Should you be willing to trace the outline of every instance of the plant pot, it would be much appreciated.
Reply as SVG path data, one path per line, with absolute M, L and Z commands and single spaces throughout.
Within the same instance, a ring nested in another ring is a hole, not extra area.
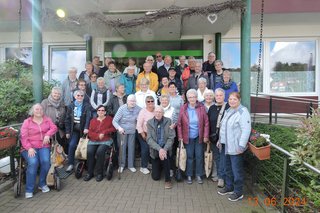
M 16 145 L 16 137 L 6 137 L 4 138 L 0 138 L 0 150 L 2 150 L 12 147 Z
M 249 143 L 249 148 L 252 153 L 260 160 L 265 160 L 270 159 L 270 152 L 271 146 L 270 144 L 266 146 L 262 147 L 256 147 L 252 144 L 249 141 L 248 145 Z

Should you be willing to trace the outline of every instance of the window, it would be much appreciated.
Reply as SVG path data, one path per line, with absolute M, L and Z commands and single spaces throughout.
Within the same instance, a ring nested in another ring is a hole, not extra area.
M 223 42 L 222 45 L 221 49 L 222 53 L 222 60 L 224 64 L 224 68 L 229 69 L 232 71 L 232 78 L 237 84 L 240 83 L 240 70 L 241 72 L 240 65 L 241 64 L 240 57 L 241 53 L 240 44 L 239 42 Z M 257 74 L 259 58 L 259 49 L 260 43 L 258 42 L 251 42 L 251 92 L 254 93 L 256 92 L 257 84 Z M 261 62 L 259 92 L 262 92 L 263 86 L 263 69 L 262 64 Z M 263 52 L 263 44 L 262 46 L 262 54 Z
M 270 93 L 292 93 L 311 92 L 315 92 L 315 77 L 316 41 L 299 41 L 291 42 L 275 41 L 271 41 L 270 44 L 270 53 L 269 51 L 270 59 L 269 63 L 270 67 Z
M 50 64 L 50 75 L 49 79 L 57 80 L 58 81 L 62 83 L 66 78 L 68 74 L 68 71 L 70 67 L 76 67 L 78 71 L 77 75 L 79 75 L 82 70 L 85 70 L 86 56 L 86 52 L 85 47 L 81 46 L 70 47 L 60 46 L 53 46 L 51 47 L 50 48 L 51 57 Z

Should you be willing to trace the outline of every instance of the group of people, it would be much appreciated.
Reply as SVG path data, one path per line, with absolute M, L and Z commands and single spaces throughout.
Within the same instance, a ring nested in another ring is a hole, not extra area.
M 104 174 L 105 152 L 113 142 L 117 150 L 121 149 L 118 172 L 122 173 L 126 168 L 133 173 L 137 171 L 134 164 L 136 145 L 140 146 L 141 163 L 139 171 L 146 175 L 150 173 L 149 163 L 151 163 L 151 178 L 158 181 L 161 177 L 161 171 L 164 171 L 166 189 L 172 188 L 172 179 L 175 166 L 175 151 L 179 141 L 183 142 L 187 150 L 186 172 L 186 184 L 192 184 L 194 179 L 199 184 L 203 184 L 204 168 L 204 147 L 210 145 L 214 153 L 213 171 L 211 177 L 213 181 L 218 181 L 219 195 L 230 195 L 228 200 L 235 201 L 243 198 L 243 153 L 246 149 L 247 143 L 251 129 L 250 115 L 247 109 L 240 104 L 241 100 L 236 83 L 231 80 L 231 72 L 223 69 L 223 61 L 215 59 L 215 54 L 211 52 L 208 56 L 208 60 L 202 64 L 196 61 L 194 57 L 189 57 L 187 66 L 185 56 L 179 56 L 180 64 L 173 68 L 171 56 L 165 56 L 163 60 L 161 53 L 156 53 L 156 62 L 152 56 L 148 56 L 141 70 L 135 65 L 135 60 L 130 58 L 128 67 L 122 72 L 116 69 L 116 63 L 110 58 L 105 58 L 105 67 L 99 68 L 97 57 L 93 59 L 94 63 L 86 63 L 86 70 L 80 73 L 77 79 L 77 68 L 70 68 L 67 79 L 62 83 L 62 87 L 54 87 L 48 98 L 32 107 L 29 118 L 25 120 L 21 128 L 22 155 L 28 163 L 27 174 L 26 198 L 32 197 L 38 168 L 40 164 L 40 173 L 39 188 L 44 192 L 50 191 L 45 181 L 50 165 L 50 137 L 55 136 L 56 140 L 63 146 L 68 155 L 68 165 L 66 171 L 70 172 L 74 169 L 76 147 L 80 138 L 87 135 L 89 139 L 87 150 L 87 162 L 88 170 L 83 181 L 89 181 L 95 176 L 96 181 L 102 181 Z

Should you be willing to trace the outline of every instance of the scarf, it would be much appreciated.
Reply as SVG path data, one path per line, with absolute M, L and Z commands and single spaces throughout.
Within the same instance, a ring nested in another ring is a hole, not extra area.
M 51 97 L 51 93 L 48 98 L 48 102 L 55 108 L 57 109 L 61 106 L 62 96 L 60 96 L 59 100 L 54 100 L 52 96 Z
M 105 86 L 102 88 L 97 87 L 96 91 L 97 93 L 102 94 L 106 93 L 107 89 Z
M 223 79 L 221 83 L 222 83 L 222 89 L 227 90 L 231 88 L 232 81 L 227 82 L 229 83 L 224 83 Z
M 75 106 L 74 111 L 74 117 L 76 117 L 80 118 L 81 116 L 82 109 L 83 105 L 83 102 L 79 103 L 80 102 L 76 101 L 74 103 Z

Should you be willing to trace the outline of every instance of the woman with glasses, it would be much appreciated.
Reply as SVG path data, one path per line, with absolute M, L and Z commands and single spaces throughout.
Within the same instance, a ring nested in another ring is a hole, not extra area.
M 105 161 L 105 154 L 108 147 L 110 147 L 113 142 L 111 137 L 112 133 L 116 131 L 112 124 L 112 116 L 106 116 L 106 111 L 105 106 L 101 105 L 97 107 L 97 118 L 93 118 L 90 122 L 88 136 L 89 140 L 87 148 L 87 161 L 88 171 L 85 177 L 84 176 L 84 181 L 89 181 L 94 175 L 94 171 L 95 163 L 96 161 L 96 181 L 99 182 L 103 179 L 103 169 Z
M 75 151 L 79 140 L 83 135 L 88 133 L 89 124 L 91 115 L 90 106 L 88 103 L 84 102 L 84 97 L 85 93 L 81 90 L 75 90 L 74 95 L 75 101 L 68 106 L 66 114 L 65 122 L 66 134 L 66 138 L 70 140 L 69 144 L 68 157 L 68 166 L 66 170 L 67 172 L 71 172 L 73 169 L 74 165 L 74 161 Z
M 145 100 L 147 96 L 152 96 L 154 99 L 155 100 L 157 99 L 156 96 L 155 92 L 149 89 L 149 87 L 150 81 L 146 78 L 142 78 L 139 82 L 140 89 L 142 89 L 135 93 L 137 105 L 141 108 L 144 108 L 146 106 L 145 102 L 146 104 Z M 138 84 L 138 79 L 137 82 Z
M 144 174 L 149 174 L 150 172 L 147 167 L 148 166 L 149 158 L 149 147 L 146 141 L 147 135 L 147 121 L 153 118 L 155 114 L 154 115 L 155 103 L 155 98 L 152 96 L 147 96 L 145 100 L 146 107 L 142 109 L 139 113 L 137 120 L 137 125 L 138 137 L 141 149 L 141 166 L 140 171 Z
M 188 184 L 192 184 L 193 170 L 195 173 L 198 184 L 203 184 L 202 176 L 204 175 L 204 167 L 203 163 L 204 159 L 204 149 L 203 143 L 207 143 L 209 140 L 209 123 L 207 114 L 205 108 L 202 103 L 197 102 L 197 92 L 194 88 L 187 91 L 186 96 L 188 102 L 182 106 L 179 115 L 177 129 L 178 133 L 178 137 L 180 141 L 182 140 L 186 147 L 187 155 L 187 165 L 186 169 L 187 181 Z M 194 159 L 195 161 L 195 169 L 194 166 Z
M 232 80 L 232 75 L 230 71 L 228 70 L 224 70 L 223 73 L 223 79 L 217 84 L 215 89 L 220 88 L 222 88 L 225 92 L 225 97 L 224 101 L 227 102 L 229 97 L 229 94 L 233 92 L 238 92 L 238 88 L 237 84 L 233 81 Z

